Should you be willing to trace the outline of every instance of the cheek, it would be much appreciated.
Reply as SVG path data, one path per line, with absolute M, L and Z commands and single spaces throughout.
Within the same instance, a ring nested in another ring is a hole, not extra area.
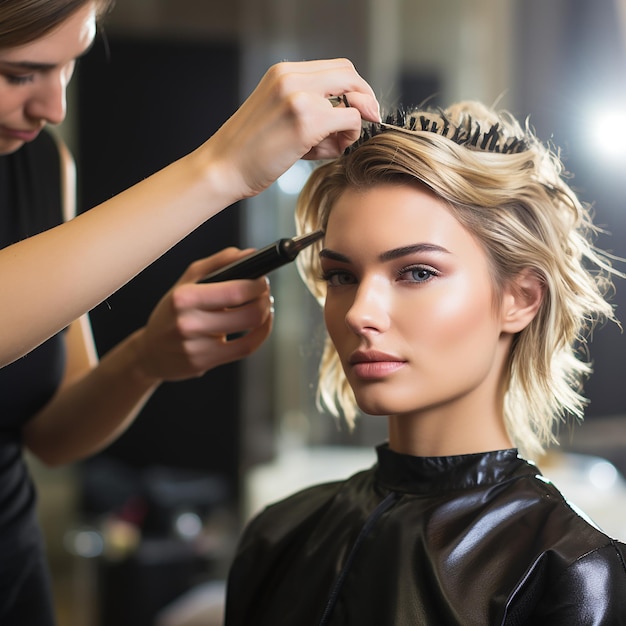
M 474 344 L 484 341 L 486 335 L 495 332 L 491 290 L 484 285 L 476 285 L 464 280 L 460 280 L 442 290 L 428 295 L 432 296 L 431 307 L 421 307 L 423 324 L 426 329 L 426 336 L 444 346 L 449 344 L 453 347 L 459 347 L 463 344 Z
M 334 344 L 340 343 L 340 339 L 342 335 L 342 331 L 347 331 L 347 327 L 345 321 L 345 311 L 343 305 L 335 298 L 327 297 L 323 311 L 324 320 L 327 331 Z
M 335 330 L 336 318 L 336 312 L 333 307 L 328 298 L 327 298 L 324 305 L 323 312 L 324 322 L 327 330 L 332 339 Z
M 3 85 L 4 86 L 0 86 L 0 122 L 6 119 L 17 110 L 23 107 L 26 99 L 9 88 Z
M 441 319 L 454 321 L 457 326 L 473 327 L 475 323 L 485 318 L 489 313 L 488 301 L 480 294 L 470 291 L 463 293 L 460 289 L 451 294 L 447 298 L 442 299 L 436 311 L 437 315 Z

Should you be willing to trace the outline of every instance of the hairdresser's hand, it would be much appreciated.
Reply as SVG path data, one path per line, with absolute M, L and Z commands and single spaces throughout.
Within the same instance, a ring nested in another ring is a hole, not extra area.
M 345 59 L 334 59 L 293 63 L 280 63 L 270 68 L 254 91 L 241 107 L 201 149 L 217 167 L 218 177 L 226 194 L 228 186 L 237 199 L 254 195 L 264 190 L 300 158 L 320 159 L 336 157 L 360 136 L 362 118 L 371 121 L 380 121 L 378 103 L 370 86 L 359 76 L 351 62 Z M 345 94 L 350 105 L 333 107 L 327 98 Z
M 137 336 L 140 368 L 145 376 L 157 380 L 178 380 L 198 376 L 217 366 L 240 359 L 253 353 L 270 334 L 273 319 L 272 302 L 268 281 L 264 278 L 205 284 L 195 284 L 205 275 L 249 253 L 235 248 L 228 248 L 212 256 L 192 264 L 173 287 L 155 307 L 146 326 Z M 228 341 L 225 336 L 246 331 L 244 336 Z

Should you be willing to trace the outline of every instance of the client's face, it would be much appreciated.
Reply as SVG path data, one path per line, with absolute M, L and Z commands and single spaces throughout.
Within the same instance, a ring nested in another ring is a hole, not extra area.
M 363 192 L 348 189 L 341 196 L 330 213 L 321 260 L 327 291 L 324 313 L 326 324 L 360 408 L 367 413 L 382 415 L 417 415 L 427 412 L 463 411 L 469 414 L 492 408 L 499 385 L 504 351 L 501 341 L 501 326 L 494 302 L 487 257 L 475 239 L 455 218 L 444 203 L 425 188 L 405 185 L 382 185 Z

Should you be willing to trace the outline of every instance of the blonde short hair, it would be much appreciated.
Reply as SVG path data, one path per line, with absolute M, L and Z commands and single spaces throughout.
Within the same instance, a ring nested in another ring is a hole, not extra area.
M 299 233 L 325 228 L 334 203 L 346 188 L 365 189 L 381 184 L 424 184 L 448 205 L 453 214 L 483 246 L 490 263 L 496 297 L 507 283 L 524 270 L 534 271 L 546 287 L 540 310 L 532 322 L 514 338 L 509 360 L 509 378 L 504 410 L 506 428 L 515 445 L 527 456 L 538 455 L 554 438 L 556 422 L 570 415 L 582 417 L 585 401 L 582 395 L 582 382 L 592 369 L 584 359 L 585 340 L 596 321 L 608 319 L 617 321 L 606 298 L 611 288 L 611 274 L 617 274 L 606 257 L 591 243 L 596 232 L 589 211 L 565 182 L 563 165 L 556 152 L 539 142 L 530 129 L 519 124 L 509 113 L 498 113 L 476 102 L 462 102 L 444 110 L 420 111 L 410 115 L 409 131 L 384 125 L 364 133 L 363 139 L 339 158 L 315 169 L 299 197 L 295 216 Z M 318 404 L 336 416 L 343 415 L 351 427 L 359 410 L 330 339 L 326 337 L 319 375 Z M 312 293 L 322 305 L 326 296 L 318 259 L 321 243 L 302 252 L 298 259 L 299 272 Z

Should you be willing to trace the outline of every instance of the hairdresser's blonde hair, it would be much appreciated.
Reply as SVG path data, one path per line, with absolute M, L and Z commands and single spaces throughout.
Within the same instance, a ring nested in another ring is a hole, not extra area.
M 554 151 L 540 143 L 531 131 L 506 113 L 497 113 L 476 102 L 463 102 L 443 111 L 419 112 L 419 120 L 436 121 L 440 130 L 443 119 L 457 129 L 469 124 L 486 131 L 496 123 L 503 145 L 513 137 L 523 140 L 524 150 L 505 154 L 460 144 L 438 133 L 420 130 L 410 132 L 388 129 L 364 141 L 345 155 L 314 170 L 298 200 L 296 215 L 298 232 L 325 229 L 332 206 L 347 187 L 362 190 L 381 184 L 424 184 L 449 205 L 453 214 L 480 242 L 490 262 L 496 299 L 506 284 L 524 270 L 534 272 L 545 285 L 542 304 L 534 320 L 515 337 L 509 360 L 509 382 L 504 407 L 505 423 L 510 437 L 523 454 L 531 457 L 542 452 L 545 446 L 554 441 L 555 423 L 569 415 L 582 417 L 585 401 L 581 394 L 583 379 L 591 372 L 589 364 L 581 359 L 590 329 L 598 320 L 615 319 L 611 305 L 606 300 L 614 271 L 608 259 L 591 244 L 595 230 L 588 210 L 564 181 L 562 161 Z M 357 414 L 356 403 L 331 340 L 327 336 L 319 374 L 318 404 L 336 416 L 343 415 L 351 427 Z M 302 252 L 298 259 L 299 272 L 312 293 L 322 305 L 326 296 L 318 258 L 321 242 Z

